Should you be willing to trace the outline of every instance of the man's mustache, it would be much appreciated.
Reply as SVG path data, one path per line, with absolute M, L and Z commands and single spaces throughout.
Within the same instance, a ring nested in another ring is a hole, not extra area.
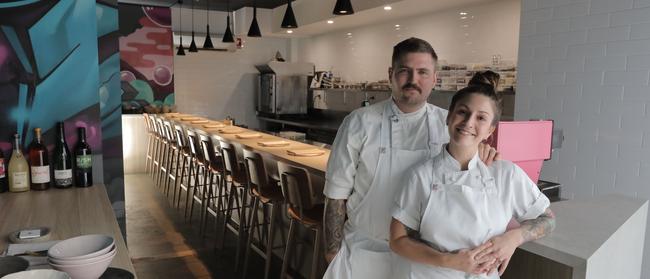
M 402 87 L 403 92 L 404 90 L 413 89 L 414 89 L 421 93 L 422 91 L 420 87 L 414 84 L 407 84 Z

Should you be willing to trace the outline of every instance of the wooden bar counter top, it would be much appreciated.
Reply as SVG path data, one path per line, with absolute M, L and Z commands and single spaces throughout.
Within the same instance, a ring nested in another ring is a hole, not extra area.
M 104 234 L 114 237 L 117 253 L 110 266 L 126 270 L 135 275 L 133 266 L 104 185 L 98 184 L 86 188 L 52 189 L 44 191 L 33 191 L 17 193 L 0 193 L 0 252 L 7 248 L 10 233 L 21 229 L 32 227 L 50 227 L 50 240 L 62 240 L 83 234 Z

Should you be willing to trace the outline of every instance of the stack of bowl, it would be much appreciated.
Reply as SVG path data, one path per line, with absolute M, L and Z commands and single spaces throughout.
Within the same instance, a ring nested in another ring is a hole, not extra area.
M 117 252 L 115 246 L 114 237 L 103 235 L 83 235 L 61 241 L 53 246 L 48 251 L 48 262 L 54 269 L 65 272 L 73 279 L 96 279 L 100 277 L 108 267 Z

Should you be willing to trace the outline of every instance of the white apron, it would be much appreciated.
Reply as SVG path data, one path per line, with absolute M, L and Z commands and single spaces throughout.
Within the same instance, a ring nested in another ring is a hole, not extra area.
M 438 132 L 434 126 L 435 121 L 429 107 L 426 105 L 426 112 L 428 132 L 428 144 L 427 149 L 415 150 L 403 150 L 392 147 L 392 123 L 399 121 L 389 102 L 387 102 L 383 112 L 380 133 L 380 142 L 378 163 L 370 189 L 358 206 L 348 212 L 348 219 L 345 224 L 344 232 L 345 236 L 340 250 L 327 269 L 324 278 L 333 279 L 383 279 L 395 279 L 394 274 L 408 274 L 408 266 L 403 259 L 391 251 L 388 243 L 391 214 L 395 196 L 403 186 L 403 175 L 416 164 L 439 153 L 441 144 L 434 141 L 433 134 Z
M 479 171 L 470 171 L 442 174 L 442 181 L 433 181 L 432 190 L 428 203 L 421 220 L 420 229 L 420 237 L 431 246 L 442 252 L 448 252 L 477 247 L 494 236 L 504 233 L 509 220 L 512 213 L 506 211 L 499 198 L 495 181 L 487 168 L 482 162 L 478 162 L 476 167 Z M 451 269 L 438 267 L 432 267 L 424 264 L 412 263 L 411 268 L 411 279 L 434 279 L 499 278 L 498 273 L 494 272 L 489 276 L 485 274 L 479 275 L 474 275 Z M 440 156 L 450 156 L 448 153 Z M 435 175 L 435 168 L 433 177 L 441 177 Z

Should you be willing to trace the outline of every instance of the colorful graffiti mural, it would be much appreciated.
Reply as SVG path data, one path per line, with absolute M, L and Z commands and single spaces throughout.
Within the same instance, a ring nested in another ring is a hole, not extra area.
M 169 8 L 144 6 L 125 4 L 119 4 L 120 30 L 121 36 L 119 40 L 120 47 L 121 67 L 122 108 L 124 113 L 158 112 L 170 110 L 174 105 L 173 62 L 173 46 L 171 24 L 171 12 Z
M 0 146 L 6 154 L 10 154 L 12 133 L 21 134 L 24 148 L 33 138 L 32 128 L 39 127 L 44 131 L 44 140 L 52 151 L 55 141 L 55 124 L 62 120 L 66 125 L 66 133 L 68 144 L 77 143 L 76 127 L 86 127 L 88 140 L 99 160 L 95 160 L 93 168 L 99 170 L 95 181 L 105 184 L 119 223 L 124 227 L 124 193 L 122 153 L 121 110 L 121 97 L 119 67 L 117 0 L 78 1 L 74 0 L 12 0 L 0 2 Z

